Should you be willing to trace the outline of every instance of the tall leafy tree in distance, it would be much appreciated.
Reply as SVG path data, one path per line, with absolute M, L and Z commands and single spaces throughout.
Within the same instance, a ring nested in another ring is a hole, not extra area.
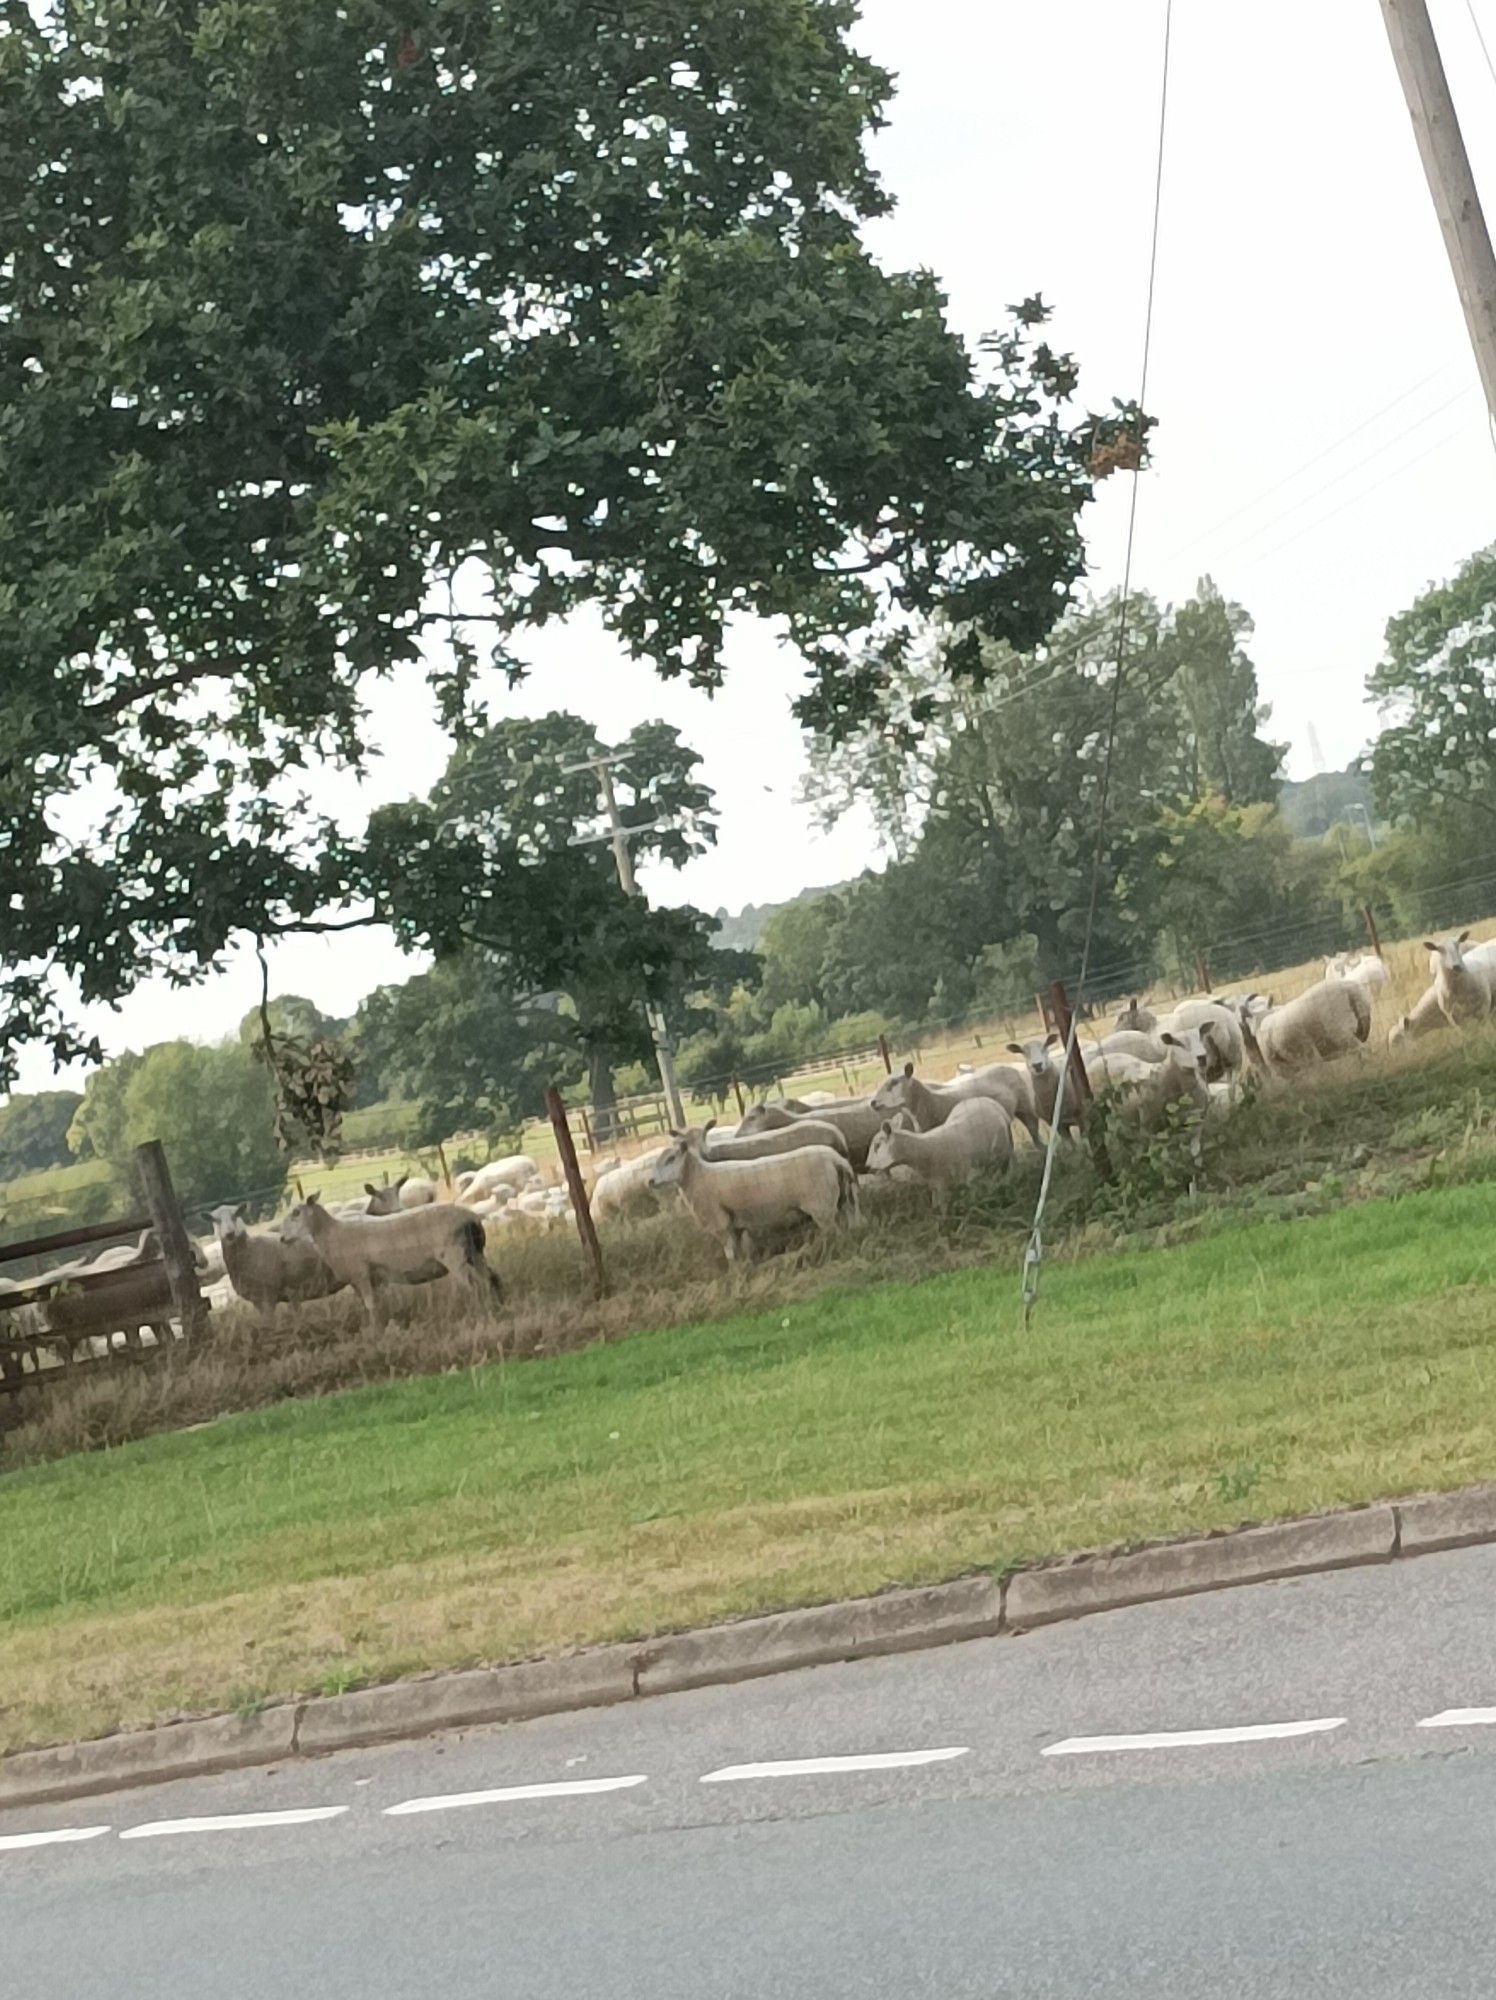
M 715 919 L 688 907 L 653 907 L 623 892 L 599 815 L 597 776 L 585 761 L 606 751 L 591 724 L 573 714 L 502 722 L 460 746 L 429 799 L 381 808 L 371 818 L 366 847 L 349 857 L 377 913 L 407 949 L 429 948 L 442 960 L 476 951 L 520 1011 L 542 1008 L 564 995 L 568 1010 L 559 1023 L 585 1059 L 600 1128 L 612 1129 L 614 1067 L 652 1053 L 643 1002 L 668 1007 L 709 970 Z M 698 756 L 664 723 L 645 723 L 614 749 L 613 780 L 636 860 L 658 859 L 678 868 L 715 839 L 711 792 L 695 777 Z
M 1385 656 L 1368 684 L 1384 721 L 1368 759 L 1378 807 L 1389 816 L 1418 823 L 1453 810 L 1467 818 L 1472 810 L 1478 815 L 1486 841 L 1496 818 L 1496 544 L 1472 555 L 1451 579 L 1429 589 L 1387 626 Z
M 22 1041 L 47 1038 L 60 1058 L 88 1045 L 60 991 L 112 1002 L 152 972 L 190 978 L 234 937 L 307 925 L 347 894 L 313 803 L 319 765 L 363 766 L 368 677 L 418 662 L 454 735 L 470 728 L 479 666 L 519 673 L 525 632 L 591 604 L 631 654 L 710 688 L 721 679 L 726 621 L 747 613 L 779 619 L 811 667 L 804 717 L 835 734 L 875 711 L 919 621 L 942 615 L 966 634 L 947 664 L 979 676 L 984 644 L 1039 642 L 1084 566 L 1078 523 L 1097 449 L 1141 417 L 1079 410 L 1074 365 L 1043 342 L 1037 299 L 976 356 L 954 334 L 930 274 L 884 271 L 858 233 L 890 204 L 865 158 L 891 79 L 854 47 L 855 0 L 432 0 L 212 4 L 214 0 L 10 0 L 0 11 L 0 459 L 0 868 L 0 1087 Z

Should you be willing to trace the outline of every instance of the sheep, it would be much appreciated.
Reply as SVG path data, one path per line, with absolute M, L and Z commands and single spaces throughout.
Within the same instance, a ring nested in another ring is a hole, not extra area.
M 883 1124 L 868 1150 L 868 1173 L 892 1173 L 897 1169 L 925 1182 L 963 1180 L 989 1166 L 1005 1172 L 1011 1161 L 1013 1149 L 1012 1125 L 1006 1110 L 993 1099 L 969 1098 L 956 1105 L 942 1124 L 927 1132 L 919 1132 L 909 1111 L 901 1111 Z
M 651 1169 L 651 1185 L 659 1192 L 676 1186 L 699 1225 L 719 1240 L 730 1265 L 749 1254 L 753 1233 L 781 1229 L 805 1219 L 824 1233 L 843 1220 L 856 1221 L 859 1214 L 856 1177 L 849 1160 L 826 1147 L 813 1146 L 775 1157 L 753 1160 L 711 1161 L 703 1157 L 701 1132 L 678 1132 Z
M 652 1169 L 666 1149 L 658 1146 L 614 1169 L 598 1181 L 591 1195 L 590 1206 L 594 1222 L 621 1220 L 656 1212 L 660 1206 L 660 1197 L 651 1184 Z
M 847 1142 L 838 1126 L 815 1118 L 796 1118 L 787 1126 L 746 1136 L 720 1132 L 712 1120 L 703 1129 L 703 1155 L 710 1160 L 770 1157 L 815 1145 L 825 1146 L 845 1157 L 850 1157 Z
M 1411 1011 L 1403 1014 L 1388 1033 L 1388 1047 L 1393 1047 L 1405 1040 L 1419 1039 L 1428 1034 L 1445 1029 L 1449 1024 L 1436 987 L 1431 986 L 1417 1001 Z
M 1128 1055 L 1149 1063 L 1157 1064 L 1165 1061 L 1167 1052 L 1164 1044 L 1157 1034 L 1149 1034 L 1134 1030 L 1121 1030 L 1103 1037 L 1094 1045 L 1097 1051 L 1105 1056 Z
M 1163 1022 L 1160 1037 L 1165 1029 L 1177 1035 L 1191 1029 L 1204 1029 L 1208 1023 L 1215 1031 L 1207 1039 L 1209 1070 L 1207 1081 L 1217 1082 L 1234 1078 L 1244 1067 L 1246 1052 L 1242 1027 L 1235 1006 L 1218 1000 L 1197 998 L 1180 1002 Z
M 1146 1074 L 1124 1093 L 1122 1115 L 1147 1130 L 1155 1130 L 1180 1108 L 1204 1114 L 1210 1103 L 1209 1073 L 1215 1054 L 1212 1045 L 1213 1022 L 1206 1022 L 1201 1028 L 1163 1029 L 1159 1035 L 1166 1051 L 1163 1063 L 1148 1066 Z
M 867 1148 L 886 1114 L 866 1102 L 839 1102 L 835 1105 L 823 1107 L 811 1114 L 815 1119 L 835 1125 L 842 1135 L 854 1170 L 862 1171 L 865 1166 Z M 751 1108 L 739 1124 L 738 1136 L 749 1137 L 767 1130 L 785 1129 L 796 1122 L 796 1114 L 781 1105 L 765 1103 Z
M 880 1121 L 898 1109 L 910 1110 L 920 1131 L 928 1131 L 944 1121 L 956 1103 L 975 1097 L 986 1097 L 1002 1106 L 1011 1120 L 1022 1124 L 1035 1144 L 1040 1144 L 1038 1113 L 1028 1070 L 995 1063 L 945 1084 L 928 1085 L 915 1076 L 912 1063 L 906 1063 L 902 1075 L 888 1077 L 873 1095 L 872 1108 L 880 1114 Z
M 1038 1119 L 1053 1129 L 1064 1057 L 1062 1051 L 1057 1062 L 1053 1053 L 1061 1048 L 1061 1037 L 1053 1031 L 1045 1038 L 1007 1044 L 1009 1051 L 1024 1059 Z M 1073 1079 L 1067 1083 L 1061 1123 L 1067 1133 L 1077 1137 L 1083 1123 L 1084 1114 Z
M 787 1107 L 799 1114 L 845 1103 L 849 1101 L 839 1098 L 836 1093 L 822 1090 L 808 1092 L 798 1099 L 786 1100 Z
M 1269 1074 L 1284 1075 L 1317 1060 L 1334 1060 L 1367 1042 L 1373 1013 L 1370 997 L 1358 981 L 1322 980 L 1288 1003 L 1274 1008 L 1270 996 L 1248 995 L 1237 1003 L 1246 1049 L 1255 1066 Z
M 208 1212 L 227 1276 L 236 1294 L 256 1308 L 265 1324 L 272 1323 L 279 1303 L 297 1305 L 343 1290 L 348 1280 L 335 1276 L 313 1243 L 293 1240 L 268 1232 L 251 1234 L 246 1223 L 246 1208 L 227 1203 Z
M 1159 1024 L 1157 1015 L 1143 1004 L 1140 997 L 1135 996 L 1116 1016 L 1114 1027 L 1119 1032 L 1155 1033 Z
M 478 1169 L 461 1188 L 463 1198 L 483 1199 L 495 1192 L 500 1185 L 508 1185 L 516 1191 L 541 1179 L 539 1164 L 526 1154 L 515 1154 L 490 1161 Z
M 1443 943 L 1425 941 L 1425 949 L 1430 953 L 1430 971 L 1440 1006 L 1451 1026 L 1458 1026 L 1467 1021 L 1486 1018 L 1490 1015 L 1496 983 L 1496 941 L 1465 950 L 1470 934 L 1468 930 Z
M 339 1286 L 350 1285 L 357 1292 L 369 1324 L 377 1328 L 383 1321 L 383 1292 L 388 1283 L 422 1284 L 446 1275 L 462 1278 L 479 1308 L 490 1311 L 503 1302 L 503 1285 L 484 1257 L 485 1232 L 482 1221 L 461 1205 L 426 1205 L 388 1217 L 342 1220 L 329 1213 L 315 1193 L 289 1211 L 282 1225 L 282 1245 L 313 1247 Z
M 360 1212 L 369 1216 L 386 1216 L 399 1212 L 403 1202 L 402 1192 L 411 1177 L 407 1174 L 403 1174 L 393 1183 L 380 1187 L 370 1182 L 365 1182 L 365 1193 L 368 1198 L 361 1211 L 354 1210 L 348 1204 L 340 1205 L 334 1212 L 343 1215 L 352 1212 Z
M 1377 993 L 1390 987 L 1390 974 L 1383 960 L 1374 954 L 1365 954 L 1358 957 L 1343 952 L 1325 961 L 1325 979 L 1351 979 L 1362 985 L 1375 1000 Z

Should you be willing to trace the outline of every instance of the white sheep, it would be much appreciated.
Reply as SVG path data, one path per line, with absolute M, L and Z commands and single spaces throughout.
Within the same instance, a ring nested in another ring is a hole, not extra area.
M 1389 1031 L 1388 1044 L 1392 1048 L 1405 1040 L 1420 1039 L 1428 1034 L 1446 1029 L 1449 1023 L 1435 986 L 1429 986 L 1410 1011 L 1402 1015 Z
M 341 1220 L 331 1214 L 314 1194 L 291 1210 L 282 1224 L 281 1239 L 285 1246 L 312 1245 L 340 1285 L 350 1285 L 357 1292 L 371 1326 L 383 1322 L 383 1291 L 389 1283 L 422 1284 L 448 1274 L 465 1282 L 477 1306 L 490 1311 L 503 1301 L 503 1286 L 484 1256 L 484 1224 L 468 1209 L 456 1204 L 426 1205 L 388 1217 Z
M 1203 1114 L 1210 1104 L 1209 1073 L 1215 1056 L 1212 1046 L 1213 1022 L 1207 1021 L 1201 1028 L 1164 1029 L 1159 1032 L 1166 1054 L 1162 1064 L 1146 1066 L 1146 1073 L 1125 1092 L 1122 1114 L 1147 1129 L 1157 1129 L 1172 1115 L 1178 1116 L 1178 1108 Z
M 461 1188 L 463 1199 L 483 1199 L 494 1193 L 503 1184 L 517 1191 L 541 1180 L 539 1164 L 526 1154 L 515 1154 L 490 1161 L 476 1170 Z
M 794 1119 L 784 1127 L 747 1135 L 723 1133 L 712 1120 L 703 1128 L 704 1154 L 708 1159 L 749 1159 L 774 1156 L 814 1145 L 826 1146 L 845 1157 L 849 1157 L 847 1142 L 839 1126 L 824 1120 L 806 1117 Z
M 653 1168 L 666 1149 L 656 1147 L 619 1166 L 599 1179 L 591 1193 L 590 1206 L 594 1222 L 623 1220 L 657 1212 L 661 1204 L 659 1195 L 651 1181 Z
M 1470 934 L 1468 930 L 1442 943 L 1425 941 L 1425 949 L 1429 952 L 1432 981 L 1441 1008 L 1451 1026 L 1459 1026 L 1469 1021 L 1488 1018 L 1496 991 L 1496 941 L 1466 949 Z
M 1160 1036 L 1165 1029 L 1177 1035 L 1189 1030 L 1210 1028 L 1214 1031 L 1206 1037 L 1209 1062 L 1209 1083 L 1233 1079 L 1243 1070 L 1246 1057 L 1244 1035 L 1235 1004 L 1208 998 L 1197 998 L 1179 1003 L 1161 1025 Z
M 928 1131 L 943 1122 L 957 1103 L 970 1098 L 984 1097 L 999 1104 L 1013 1121 L 1023 1125 L 1036 1145 L 1040 1143 L 1038 1114 L 1028 1069 L 1005 1064 L 990 1065 L 944 1084 L 928 1085 L 914 1075 L 913 1063 L 906 1063 L 901 1075 L 888 1077 L 873 1095 L 872 1107 L 881 1122 L 899 1110 L 909 1110 L 919 1131 Z
M 1008 1050 L 1024 1059 L 1038 1119 L 1053 1128 L 1059 1095 L 1059 1085 L 1064 1058 L 1059 1033 L 1051 1032 L 1046 1038 L 1008 1044 Z M 1083 1108 L 1078 1101 L 1079 1093 L 1072 1078 L 1066 1083 L 1065 1099 L 1060 1115 L 1062 1127 L 1073 1136 L 1077 1136 L 1084 1122 Z
M 1004 1171 L 1011 1162 L 1013 1150 L 1012 1126 L 1006 1110 L 990 1098 L 972 1098 L 959 1103 L 939 1126 L 923 1133 L 916 1128 L 910 1112 L 900 1111 L 883 1124 L 868 1150 L 869 1174 L 901 1172 L 919 1180 L 938 1182 L 964 1179 L 990 1166 Z
M 1158 1016 L 1144 1005 L 1140 997 L 1136 996 L 1117 1014 L 1114 1026 L 1117 1032 L 1136 1032 L 1146 1034 L 1153 1034 L 1158 1029 Z
M 856 1177 L 848 1160 L 826 1147 L 810 1147 L 770 1158 L 712 1162 L 703 1157 L 701 1132 L 691 1131 L 677 1134 L 652 1167 L 651 1181 L 657 1191 L 677 1187 L 701 1228 L 718 1238 L 729 1264 L 749 1254 L 755 1233 L 776 1231 L 806 1220 L 823 1232 L 859 1216 Z
M 1166 1060 L 1166 1048 L 1158 1034 L 1132 1030 L 1120 1030 L 1104 1036 L 1095 1045 L 1098 1052 L 1106 1056 L 1127 1055 L 1149 1063 L 1158 1064 Z
M 869 1102 L 838 1102 L 804 1115 L 835 1125 L 842 1135 L 854 1170 L 861 1171 L 865 1166 L 867 1148 L 887 1114 L 874 1108 Z M 764 1103 L 750 1108 L 738 1126 L 738 1136 L 747 1137 L 767 1130 L 786 1129 L 796 1121 L 797 1115 L 784 1105 Z
M 795 1100 L 787 1100 L 789 1107 L 799 1112 L 815 1110 L 850 1102 L 838 1097 L 837 1093 L 821 1090 L 805 1093 Z
M 1353 980 L 1363 986 L 1375 1001 L 1377 994 L 1390 988 L 1390 974 L 1383 960 L 1372 952 L 1357 957 L 1344 951 L 1325 961 L 1325 978 Z
M 290 1241 L 272 1231 L 249 1231 L 245 1207 L 225 1204 L 209 1212 L 226 1275 L 238 1296 L 256 1308 L 265 1322 L 271 1322 L 280 1303 L 298 1305 L 342 1290 L 348 1280 L 335 1277 L 313 1243 Z
M 1282 1006 L 1273 1006 L 1270 996 L 1248 995 L 1237 1003 L 1247 1050 L 1255 1065 L 1269 1074 L 1286 1075 L 1315 1062 L 1343 1057 L 1368 1040 L 1372 1016 L 1371 998 L 1357 981 L 1323 980 Z

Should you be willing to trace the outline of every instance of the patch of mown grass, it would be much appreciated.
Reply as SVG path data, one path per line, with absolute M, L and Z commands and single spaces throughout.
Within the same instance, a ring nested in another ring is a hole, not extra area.
M 203 1429 L 17 1473 L 0 1482 L 0 1738 L 13 1745 L 244 1701 L 626 1636 L 1101 1544 L 1232 1524 L 1488 1475 L 1496 1458 L 1496 1187 L 1480 1184 L 1350 1206 L 1303 1222 L 1254 1221 L 1178 1248 L 1059 1262 L 1047 1270 L 1035 1323 L 1024 1331 L 1012 1269 L 967 1270 L 912 1284 L 846 1290 L 519 1366 L 486 1366 L 264 1410 Z

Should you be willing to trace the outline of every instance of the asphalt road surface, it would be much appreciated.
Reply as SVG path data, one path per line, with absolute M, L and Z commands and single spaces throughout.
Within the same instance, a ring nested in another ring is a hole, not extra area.
M 1025 1637 L 836 1667 L 408 1746 L 0 1815 L 0 1991 L 19 2000 L 554 2000 L 716 2000 L 716 1996 L 981 1996 L 981 2000 L 1205 1999 L 1488 2000 L 1496 1991 L 1496 1550 L 1481 1549 L 1120 1612 Z

